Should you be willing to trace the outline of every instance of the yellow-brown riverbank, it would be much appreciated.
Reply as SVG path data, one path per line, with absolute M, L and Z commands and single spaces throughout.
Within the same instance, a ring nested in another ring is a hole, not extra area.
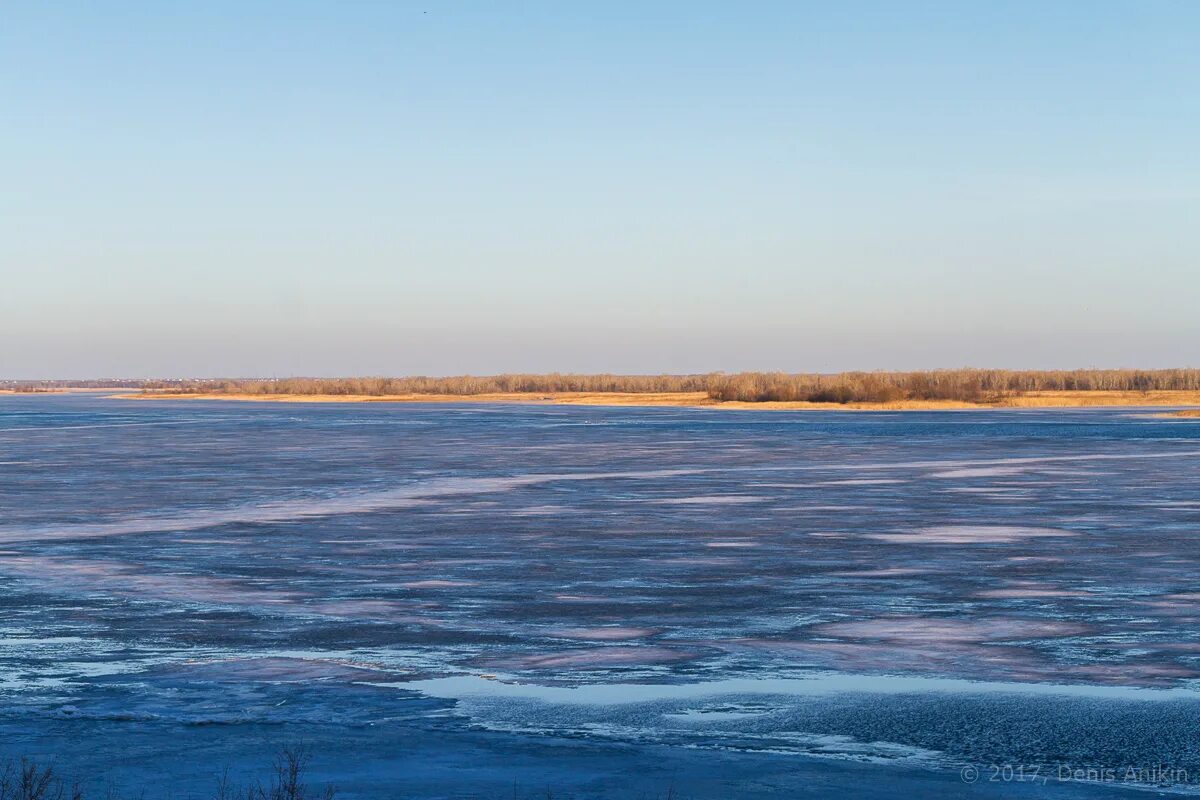
M 1200 406 L 1200 391 L 1164 391 L 1147 392 L 1125 391 L 1066 391 L 1032 392 L 1004 397 L 993 402 L 978 403 L 950 400 L 900 400 L 881 403 L 860 402 L 840 403 L 798 401 L 774 402 L 718 401 L 701 392 L 642 393 L 603 392 L 513 393 L 492 393 L 465 395 L 439 394 L 365 395 L 198 393 L 147 392 L 113 395 L 118 398 L 140 400 L 210 400 L 291 403 L 352 403 L 375 402 L 411 403 L 499 403 L 621 406 L 698 407 L 728 409 L 770 410 L 939 410 L 993 408 L 1071 408 L 1113 406 L 1143 407 Z M 1194 411 L 1180 412 L 1183 416 L 1200 415 L 1200 407 Z

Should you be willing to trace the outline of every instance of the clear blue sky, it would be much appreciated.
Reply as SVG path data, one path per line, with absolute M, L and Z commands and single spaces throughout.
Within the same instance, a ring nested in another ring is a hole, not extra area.
M 17 2 L 0 4 L 0 377 L 457 373 L 515 371 L 816 370 L 977 366 L 1038 367 L 1200 365 L 1200 3 L 1194 2 L 659 2 Z

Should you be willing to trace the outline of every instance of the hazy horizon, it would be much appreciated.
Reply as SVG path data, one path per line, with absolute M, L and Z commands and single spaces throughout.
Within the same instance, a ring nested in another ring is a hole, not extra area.
M 1194 44 L 1200 5 L 1167 2 L 727 4 L 705 2 L 595 5 L 213 3 L 197 6 L 7 3 L 0 28 L 0 144 L 9 156 L 0 204 L 0 379 L 436 375 L 530 372 L 689 373 L 752 370 L 806 372 L 975 366 L 1038 369 L 1197 366 L 1200 190 L 1200 51 Z

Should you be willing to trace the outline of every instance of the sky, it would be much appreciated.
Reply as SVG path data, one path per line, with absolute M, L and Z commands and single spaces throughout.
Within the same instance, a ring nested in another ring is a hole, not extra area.
M 635 373 L 776 370 L 1200 366 L 1200 2 L 1147 0 L 811 2 L 253 2 L 5 1 L 0 17 L 0 378 L 402 375 L 558 371 Z

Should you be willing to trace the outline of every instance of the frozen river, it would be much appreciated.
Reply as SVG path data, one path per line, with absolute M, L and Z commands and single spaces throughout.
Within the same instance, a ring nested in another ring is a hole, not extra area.
M 465 405 L 149 403 L 82 395 L 0 396 L 0 756 L 51 756 L 92 783 L 204 798 L 222 769 L 249 776 L 280 744 L 302 742 L 312 750 L 315 780 L 336 782 L 343 797 L 654 797 L 1116 796 L 1148 785 L 1183 792 L 1200 783 L 1200 424 L 1137 410 L 852 413 Z

